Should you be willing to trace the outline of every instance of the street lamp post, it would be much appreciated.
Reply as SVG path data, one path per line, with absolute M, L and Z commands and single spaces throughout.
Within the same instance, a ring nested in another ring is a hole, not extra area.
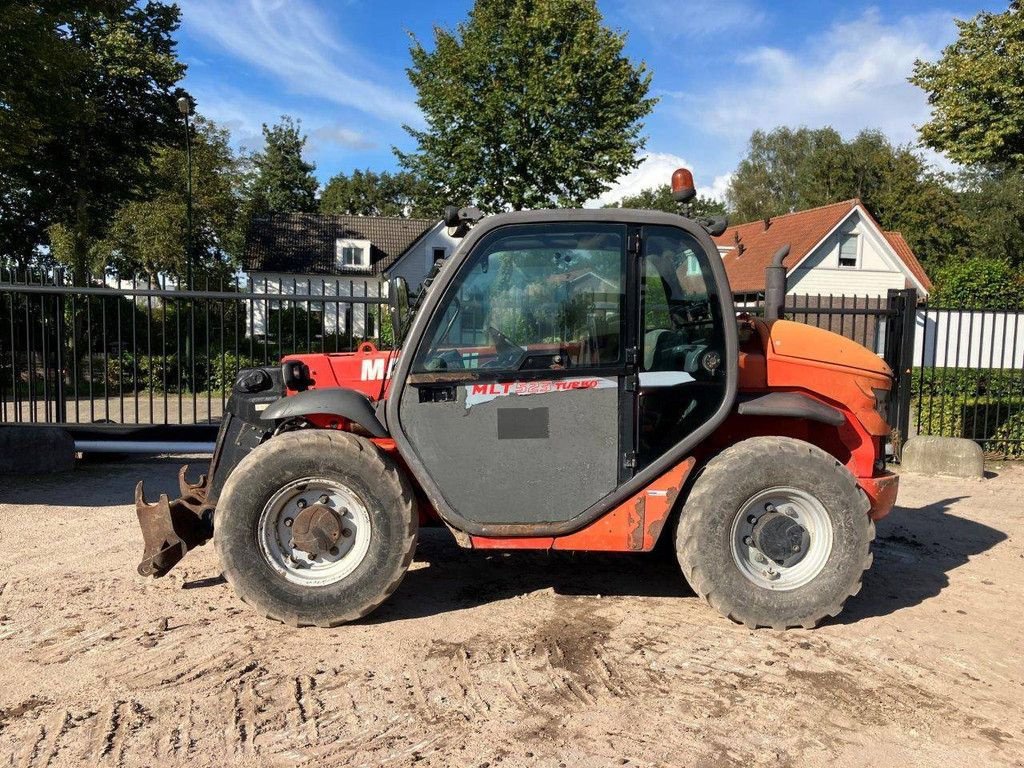
M 186 222 L 186 291 L 193 291 L 193 211 L 191 141 L 190 134 L 190 103 L 188 97 L 182 96 L 177 99 L 178 108 L 184 118 L 185 124 L 185 137 L 187 176 Z M 195 402 L 193 346 L 194 326 L 194 311 L 192 302 L 194 298 L 189 298 L 189 329 L 185 340 L 186 364 L 186 376 L 193 391 L 193 405 Z
M 193 224 L 192 201 L 192 169 L 190 127 L 190 103 L 187 97 L 180 97 L 177 101 L 178 109 L 184 117 L 185 125 L 185 136 L 187 176 L 186 225 L 187 229 L 186 250 L 186 290 L 193 290 Z

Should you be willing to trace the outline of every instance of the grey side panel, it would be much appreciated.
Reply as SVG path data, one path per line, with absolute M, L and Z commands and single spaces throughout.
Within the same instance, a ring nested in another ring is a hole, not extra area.
M 788 417 L 805 419 L 835 426 L 841 426 L 846 420 L 841 410 L 797 392 L 771 393 L 742 402 L 738 406 L 738 414 L 749 416 Z
M 260 419 L 267 421 L 284 419 L 315 414 L 327 414 L 336 415 L 356 423 L 375 437 L 388 437 L 388 432 L 379 420 L 368 398 L 362 393 L 347 389 L 329 389 L 325 390 L 310 390 L 278 400 L 263 411 Z
M 617 482 L 618 438 L 618 389 L 581 390 L 500 398 L 466 407 L 467 387 L 459 387 L 456 402 L 419 403 L 415 386 L 406 388 L 403 424 L 412 442 L 422 448 L 423 465 L 453 510 L 468 520 L 481 525 L 558 523 L 570 520 L 614 490 Z

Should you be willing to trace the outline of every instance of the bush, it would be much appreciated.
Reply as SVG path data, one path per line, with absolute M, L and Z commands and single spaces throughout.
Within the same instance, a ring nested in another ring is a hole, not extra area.
M 918 430 L 919 434 L 974 439 L 988 450 L 1006 452 L 1006 441 L 1013 439 L 1015 430 L 1019 433 L 1024 420 L 1024 397 L 969 397 L 942 395 L 921 398 L 916 402 Z M 1020 448 L 1016 447 L 1012 455 L 1021 455 Z
M 1009 458 L 1024 458 L 1024 409 L 1015 413 L 1000 425 L 993 435 L 993 439 L 988 447 L 991 451 L 1002 454 Z
M 92 384 L 111 390 L 127 393 L 149 390 L 168 393 L 187 392 L 229 392 L 239 369 L 262 365 L 262 358 L 255 359 L 247 355 L 228 352 L 195 353 L 194 358 L 194 380 L 190 386 L 189 382 L 192 374 L 184 354 L 152 355 L 135 355 L 126 351 L 119 354 L 109 354 L 104 372 L 102 355 L 92 355 Z M 80 364 L 80 377 L 88 387 L 88 357 Z
M 928 298 L 930 306 L 985 310 L 1007 310 L 1024 309 L 1024 278 L 1007 260 L 979 257 L 953 262 L 939 269 L 935 275 L 935 287 Z
M 912 397 L 974 397 L 983 396 L 1004 397 L 1024 396 L 1024 375 L 1020 370 L 1006 369 L 963 369 L 941 368 L 915 368 L 912 375 Z

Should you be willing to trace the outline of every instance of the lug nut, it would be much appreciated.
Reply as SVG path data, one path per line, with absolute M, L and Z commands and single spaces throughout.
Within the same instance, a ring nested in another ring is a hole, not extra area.
M 328 503 L 330 499 L 328 495 L 324 494 L 320 496 L 319 501 L 320 504 L 326 504 Z
M 774 505 L 769 502 L 764 505 L 765 511 L 769 513 L 773 513 L 777 511 L 777 510 Z
M 758 518 L 754 515 L 749 515 L 746 521 L 750 524 L 756 524 Z
M 793 545 L 791 549 L 792 552 L 796 553 L 800 551 L 800 546 L 798 545 Z
M 758 552 L 759 553 L 755 553 L 754 558 L 755 561 L 760 564 L 767 564 L 767 560 L 762 554 Z
M 772 569 L 769 569 L 764 572 L 764 576 L 768 579 L 772 581 L 777 580 L 781 574 Z
M 313 553 L 309 553 L 311 554 L 308 554 L 308 560 L 311 562 L 315 562 L 317 558 L 317 555 Z
M 351 530 L 347 528 L 342 530 L 342 535 L 346 538 L 350 538 L 353 534 L 352 528 Z
M 301 498 L 296 501 L 297 508 L 303 509 L 307 506 L 307 502 L 305 501 L 306 500 Z
M 749 536 L 745 536 L 743 540 L 743 542 L 746 546 L 751 547 L 752 547 L 754 543 L 752 538 Z
M 284 525 L 289 528 L 292 527 L 294 520 L 291 518 L 286 518 L 284 521 Z
M 329 553 L 333 556 L 337 556 L 339 553 L 339 549 L 336 547 L 334 547 L 329 550 Z

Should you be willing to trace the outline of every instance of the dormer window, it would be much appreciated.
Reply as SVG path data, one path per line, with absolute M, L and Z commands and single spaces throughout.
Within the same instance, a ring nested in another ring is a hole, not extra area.
M 368 241 L 338 238 L 335 243 L 336 266 L 340 269 L 353 270 L 370 270 L 370 245 Z
M 849 234 L 842 237 L 840 244 L 838 262 L 839 268 L 854 269 L 858 268 L 858 243 L 859 239 L 856 234 Z

